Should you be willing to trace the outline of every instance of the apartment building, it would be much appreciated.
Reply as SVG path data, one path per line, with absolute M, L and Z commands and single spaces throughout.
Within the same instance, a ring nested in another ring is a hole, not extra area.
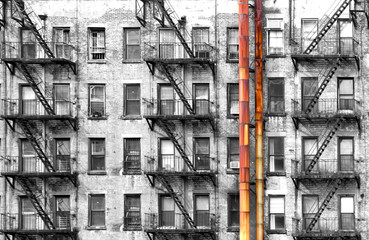
M 5 239 L 161 239 L 209 239 L 238 240 L 239 222 L 238 170 L 239 166 L 238 133 L 238 1 L 232 0 L 3 0 L 1 4 L 1 119 L 1 218 L 0 231 Z M 367 239 L 366 160 L 366 126 L 365 81 L 368 77 L 368 1 L 265 0 L 263 4 L 265 135 L 265 231 L 267 239 Z M 254 23 L 253 1 L 250 1 L 250 86 L 253 85 Z M 251 185 L 251 239 L 254 239 L 255 189 Z M 250 91 L 251 116 L 254 112 L 253 87 Z M 255 144 L 251 128 L 251 150 Z

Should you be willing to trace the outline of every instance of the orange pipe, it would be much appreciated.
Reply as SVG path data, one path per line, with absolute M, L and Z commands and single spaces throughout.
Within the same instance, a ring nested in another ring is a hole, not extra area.
M 263 61 L 262 30 L 262 0 L 255 0 L 255 134 L 256 138 L 255 147 L 255 153 L 256 159 L 255 163 L 256 193 L 256 240 L 264 240 L 264 180 L 263 171 L 264 173 L 263 164 Z
M 240 157 L 239 182 L 240 222 L 240 240 L 250 240 L 250 166 L 249 131 L 249 4 L 249 0 L 239 0 L 239 148 L 240 152 L 239 157 Z

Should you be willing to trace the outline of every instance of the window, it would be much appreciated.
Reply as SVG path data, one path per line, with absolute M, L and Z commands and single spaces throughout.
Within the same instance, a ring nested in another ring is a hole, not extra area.
M 183 105 L 181 101 L 176 99 L 176 95 L 172 86 L 171 85 L 161 84 L 159 87 L 160 94 L 159 97 L 159 111 L 161 115 L 179 115 L 183 114 Z
M 159 46 L 159 58 L 166 58 L 170 59 L 183 57 L 183 52 L 184 50 L 182 46 L 177 40 L 175 33 L 172 29 L 160 29 L 159 32 L 160 39 Z
M 285 200 L 284 196 L 270 196 L 269 199 L 269 208 L 270 212 L 269 217 L 270 230 L 284 230 L 285 228 Z
M 103 194 L 90 194 L 89 197 L 89 226 L 92 227 L 105 227 L 105 195 Z
M 105 54 L 106 50 L 105 45 L 105 29 L 103 28 L 90 28 L 89 31 L 89 59 L 92 60 L 101 60 L 105 59 Z
M 303 225 L 303 229 L 307 229 L 309 225 L 313 219 L 315 215 L 318 210 L 319 206 L 319 197 L 315 195 L 303 195 L 302 198 L 302 205 Z M 313 229 L 315 231 L 319 230 L 320 226 L 319 225 L 319 220 L 315 225 Z
M 70 200 L 69 196 L 55 196 L 55 218 L 56 228 L 61 229 L 66 229 L 70 228 Z
M 312 41 L 313 41 L 317 34 L 318 30 L 318 19 L 301 19 L 301 23 L 302 25 L 301 29 L 302 43 L 302 51 L 305 51 Z M 313 49 L 316 50 L 316 49 L 317 48 Z
M 56 58 L 61 58 L 70 59 L 71 57 L 71 53 L 72 47 L 70 44 L 70 28 L 54 28 L 54 32 L 53 30 L 54 36 L 53 35 L 54 43 L 54 52 L 56 56 Z
M 238 117 L 239 113 L 239 84 L 237 83 L 231 83 L 227 84 L 228 99 L 227 108 L 228 116 L 231 117 Z
M 228 138 L 228 159 L 229 165 L 228 167 L 232 169 L 239 169 L 239 138 Z
M 355 102 L 354 97 L 354 80 L 352 79 L 345 79 L 339 78 L 338 81 L 338 90 L 339 106 L 338 110 L 354 110 L 354 106 Z
M 233 194 L 228 194 L 228 226 L 230 227 L 234 227 L 238 228 L 239 226 L 239 194 L 235 193 L 231 193 Z
M 158 197 L 160 198 L 159 202 L 159 224 L 161 227 L 166 226 L 175 226 L 175 204 L 174 200 L 171 197 L 163 195 Z
M 21 88 L 21 96 L 20 109 L 22 114 L 25 115 L 39 115 L 41 114 L 40 109 L 40 107 L 38 103 L 37 98 L 35 93 L 31 87 L 27 85 L 22 85 Z
M 192 31 L 193 37 L 193 47 L 195 55 L 198 58 L 208 58 L 210 57 L 209 38 L 209 28 L 193 28 L 193 33 Z
M 164 171 L 183 171 L 184 165 L 183 159 L 180 156 L 172 141 L 168 139 L 160 139 L 160 143 L 159 148 L 160 146 L 159 165 L 159 170 Z
M 340 199 L 340 229 L 343 230 L 354 230 L 355 228 L 355 221 L 354 202 L 354 197 L 352 196 L 341 196 Z
M 54 110 L 57 116 L 58 115 L 71 115 L 70 106 L 70 89 L 69 84 L 54 84 Z
M 90 171 L 105 171 L 105 139 L 90 139 Z
M 339 53 L 342 54 L 349 55 L 354 53 L 353 25 L 351 21 L 352 20 L 347 19 L 340 19 L 338 20 L 339 30 Z
M 195 112 L 198 115 L 205 115 L 209 114 L 209 85 L 207 84 L 194 84 L 195 100 L 194 98 Z
M 26 197 L 21 196 L 20 201 L 20 211 L 21 209 L 20 218 L 21 216 L 20 226 L 22 230 L 42 230 L 44 225 L 44 223 L 37 213 L 31 201 Z
M 301 79 L 302 81 L 302 111 L 305 111 L 314 97 L 316 92 L 318 89 L 318 79 L 314 77 L 305 77 Z M 314 106 L 314 107 L 310 113 L 318 113 L 319 109 L 319 100 Z
M 209 138 L 195 138 L 194 141 L 194 149 L 195 157 L 194 155 L 195 161 L 195 168 L 198 170 L 209 170 L 210 168 L 210 142 Z
M 21 171 L 24 172 L 42 172 L 44 168 L 43 163 L 36 157 L 36 153 L 31 143 L 26 139 L 21 139 Z
M 55 139 L 55 160 L 54 165 L 57 171 L 64 172 L 70 172 L 71 170 L 71 159 L 70 157 L 71 153 L 70 144 L 70 140 L 68 139 Z
M 125 84 L 124 87 L 124 113 L 125 116 L 138 116 L 141 114 L 140 107 L 140 85 L 138 84 Z
M 101 117 L 105 116 L 105 85 L 89 85 L 89 116 L 94 117 Z
M 281 55 L 284 53 L 283 32 L 283 19 L 269 19 L 267 20 L 268 38 L 268 54 L 271 55 Z
M 229 60 L 238 61 L 239 57 L 239 41 L 238 28 L 228 28 L 227 31 L 227 60 Z
M 141 210 L 140 195 L 125 195 L 124 216 L 124 227 L 127 229 L 140 229 L 141 227 Z
M 35 59 L 37 56 L 37 49 L 36 38 L 32 31 L 29 29 L 22 29 L 21 32 L 21 41 L 22 39 L 21 45 L 21 57 L 27 59 Z
M 125 172 L 134 171 L 140 171 L 141 159 L 140 143 L 140 139 L 138 138 L 128 138 L 124 139 L 124 170 Z
M 125 28 L 124 31 L 124 42 L 125 44 L 124 48 L 125 56 L 124 54 L 124 59 L 129 60 L 140 60 L 141 58 L 140 39 L 140 29 L 138 28 Z
M 269 171 L 272 172 L 283 172 L 285 171 L 284 166 L 284 138 L 282 137 L 270 137 L 268 146 L 269 148 Z
M 269 113 L 274 114 L 282 114 L 285 112 L 284 101 L 284 79 L 270 79 L 268 80 L 269 104 Z
M 342 138 L 341 136 L 338 140 L 339 144 L 339 162 L 338 166 L 340 171 L 354 171 L 354 139 L 349 137 Z
M 303 138 L 303 157 L 304 171 L 307 171 L 309 166 L 315 155 L 318 149 L 318 138 L 316 137 L 311 137 L 307 138 Z M 312 171 L 317 172 L 319 171 L 318 167 L 320 166 L 317 164 L 315 164 L 314 169 L 313 167 Z
M 195 209 L 194 213 L 195 217 L 194 216 L 195 224 L 196 226 L 205 227 L 209 227 L 210 225 L 210 208 L 209 195 L 196 195 L 194 196 L 195 200 Z

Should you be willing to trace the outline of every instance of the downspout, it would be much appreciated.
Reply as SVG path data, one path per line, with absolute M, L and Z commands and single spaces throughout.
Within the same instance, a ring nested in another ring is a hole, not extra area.
M 249 139 L 249 0 L 239 0 L 239 159 L 240 164 L 239 175 L 239 191 L 240 213 L 240 240 L 250 240 L 250 162 Z
M 262 43 L 263 39 L 262 28 L 262 0 L 256 0 L 255 3 L 255 136 L 256 140 L 255 145 L 255 158 L 256 156 L 255 165 L 256 193 L 256 240 L 264 240 L 264 180 L 263 171 L 264 173 L 263 164 L 263 45 Z

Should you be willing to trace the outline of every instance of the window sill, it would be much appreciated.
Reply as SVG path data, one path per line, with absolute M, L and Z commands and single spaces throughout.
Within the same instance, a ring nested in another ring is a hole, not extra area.
M 266 175 L 269 176 L 286 176 L 286 172 L 267 172 Z
M 239 232 L 239 227 L 228 227 L 227 230 L 227 232 Z
M 238 58 L 237 60 L 232 60 L 228 59 L 227 58 L 226 63 L 238 63 L 239 62 Z
M 125 227 L 124 226 L 123 231 L 142 231 L 142 227 Z
M 227 115 L 227 118 L 230 119 L 235 119 L 235 120 L 239 118 L 239 115 Z
M 285 229 L 281 230 L 283 229 L 279 230 L 267 230 L 266 232 L 269 234 L 287 234 L 287 231 Z
M 229 169 L 229 167 L 226 171 L 227 174 L 239 174 L 239 169 L 234 170 L 236 169 Z
M 264 113 L 264 116 L 269 117 L 285 117 L 288 115 L 285 113 Z
M 87 225 L 86 230 L 107 230 L 106 226 L 88 226 Z
M 284 55 L 267 55 L 266 58 L 286 58 L 287 56 L 283 54 Z
M 90 64 L 106 64 L 107 62 L 107 60 L 103 59 L 99 60 L 87 60 L 87 63 Z
M 122 60 L 122 63 L 125 64 L 138 64 L 142 63 L 142 59 L 130 60 L 124 59 L 126 60 Z
M 142 175 L 141 170 L 128 170 L 130 171 L 125 171 L 121 174 L 124 175 L 141 175 L 141 173 Z
M 96 117 L 90 116 L 89 115 L 88 120 L 107 120 L 108 117 L 106 116 L 100 117 Z
M 128 115 L 126 116 L 121 116 L 121 119 L 124 120 L 142 120 L 142 116 L 140 115 Z
M 88 175 L 107 175 L 106 171 L 104 170 L 90 170 L 89 172 L 88 170 Z

